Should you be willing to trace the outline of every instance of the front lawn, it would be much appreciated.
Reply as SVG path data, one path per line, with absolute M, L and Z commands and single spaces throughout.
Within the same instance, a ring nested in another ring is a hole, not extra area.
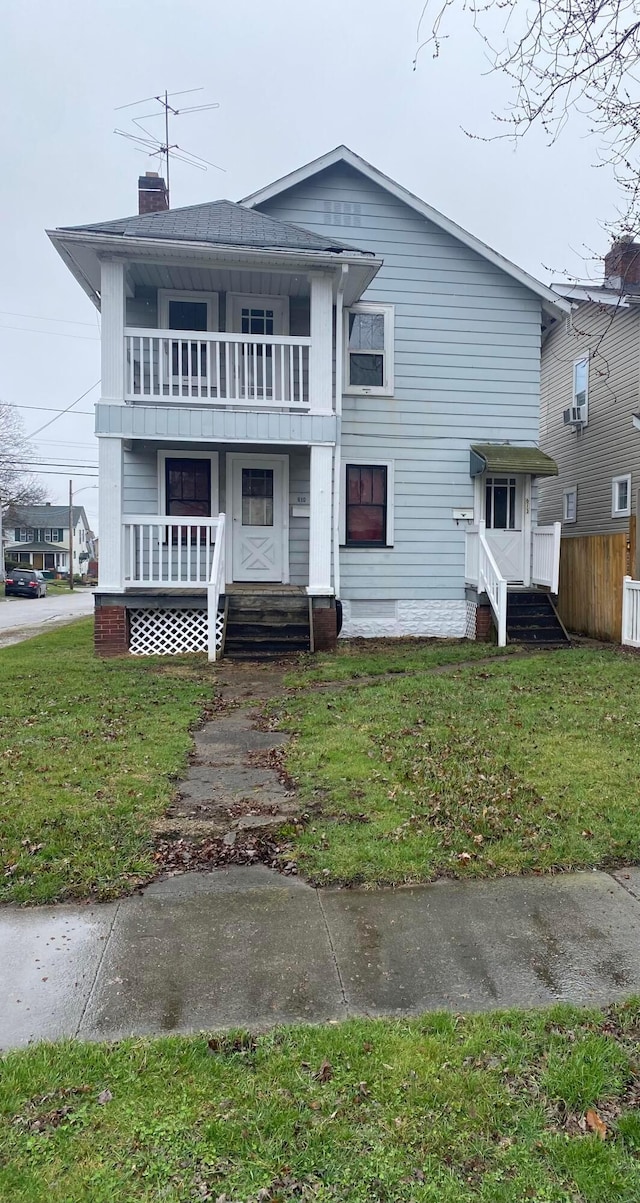
M 129 1040 L 116 1045 L 41 1045 L 5 1056 L 0 1063 L 0 1198 L 15 1203 L 183 1203 L 277 1203 L 539 1203 L 635 1203 L 640 1197 L 640 1083 L 637 1064 L 640 1002 L 600 1012 L 559 1007 L 535 1013 L 512 1012 L 466 1017 L 436 1014 L 409 1021 L 353 1020 L 343 1025 L 281 1029 L 258 1037 L 236 1032 L 224 1036 Z
M 295 780 L 311 815 L 305 827 L 291 836 L 301 872 L 316 882 L 391 883 L 426 881 L 441 875 L 480 876 L 638 862 L 640 858 L 640 665 L 637 658 L 606 651 L 575 650 L 520 658 L 497 658 L 486 664 L 440 673 L 422 671 L 369 683 L 342 682 L 341 660 L 336 661 L 336 688 L 308 689 L 284 703 L 281 723 L 298 734 L 285 753 L 286 768 Z M 308 685 L 309 673 L 304 671 L 299 684 Z
M 212 677 L 202 657 L 163 660 L 129 659 L 106 661 L 94 658 L 92 647 L 92 620 L 84 620 L 0 651 L 0 901 L 49 902 L 79 896 L 106 898 L 127 890 L 153 872 L 151 822 L 163 814 L 173 791 L 173 776 L 184 768 L 191 745 L 190 728 L 196 724 L 212 692 Z

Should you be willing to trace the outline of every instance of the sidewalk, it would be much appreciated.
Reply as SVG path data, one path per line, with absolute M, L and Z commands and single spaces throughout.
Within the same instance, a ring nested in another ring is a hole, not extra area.
M 472 883 L 445 882 L 395 890 L 316 890 L 297 879 L 283 877 L 260 865 L 181 875 L 154 884 L 139 895 L 111 904 L 0 910 L 0 1047 L 7 1048 L 34 1040 L 76 1036 L 87 1039 L 111 1039 L 130 1034 L 162 1034 L 240 1025 L 259 1027 L 280 1023 L 338 1020 L 353 1015 L 407 1015 L 438 1008 L 465 1011 L 566 1002 L 604 1004 L 640 991 L 640 868 L 611 875 L 595 872 Z

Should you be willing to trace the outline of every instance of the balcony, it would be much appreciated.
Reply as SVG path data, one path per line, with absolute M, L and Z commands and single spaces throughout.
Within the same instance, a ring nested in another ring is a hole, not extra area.
M 309 366 L 311 337 L 267 336 L 249 337 L 245 334 L 127 328 L 124 333 L 125 349 L 124 399 L 129 402 L 206 402 L 241 407 L 281 408 L 302 411 L 309 410 Z

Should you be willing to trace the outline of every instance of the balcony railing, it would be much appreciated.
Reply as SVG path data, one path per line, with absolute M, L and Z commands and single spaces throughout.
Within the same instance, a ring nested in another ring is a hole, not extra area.
M 150 588 L 168 587 L 177 590 L 210 586 L 215 544 L 224 528 L 223 516 L 208 518 L 193 516 L 170 517 L 159 515 L 129 515 L 123 525 L 123 571 L 125 587 L 139 586 Z
M 237 406 L 259 406 L 304 409 L 309 407 L 309 358 L 311 339 L 307 337 L 270 336 L 252 337 L 243 334 L 126 328 L 125 333 L 125 399 L 129 401 L 194 401 L 217 402 Z

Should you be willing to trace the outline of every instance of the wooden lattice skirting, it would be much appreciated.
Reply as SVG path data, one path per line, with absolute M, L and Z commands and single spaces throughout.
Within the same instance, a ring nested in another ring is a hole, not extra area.
M 206 610 L 158 609 L 129 609 L 130 629 L 130 654 L 139 656 L 150 655 L 175 655 L 193 652 L 207 652 L 208 623 Z

